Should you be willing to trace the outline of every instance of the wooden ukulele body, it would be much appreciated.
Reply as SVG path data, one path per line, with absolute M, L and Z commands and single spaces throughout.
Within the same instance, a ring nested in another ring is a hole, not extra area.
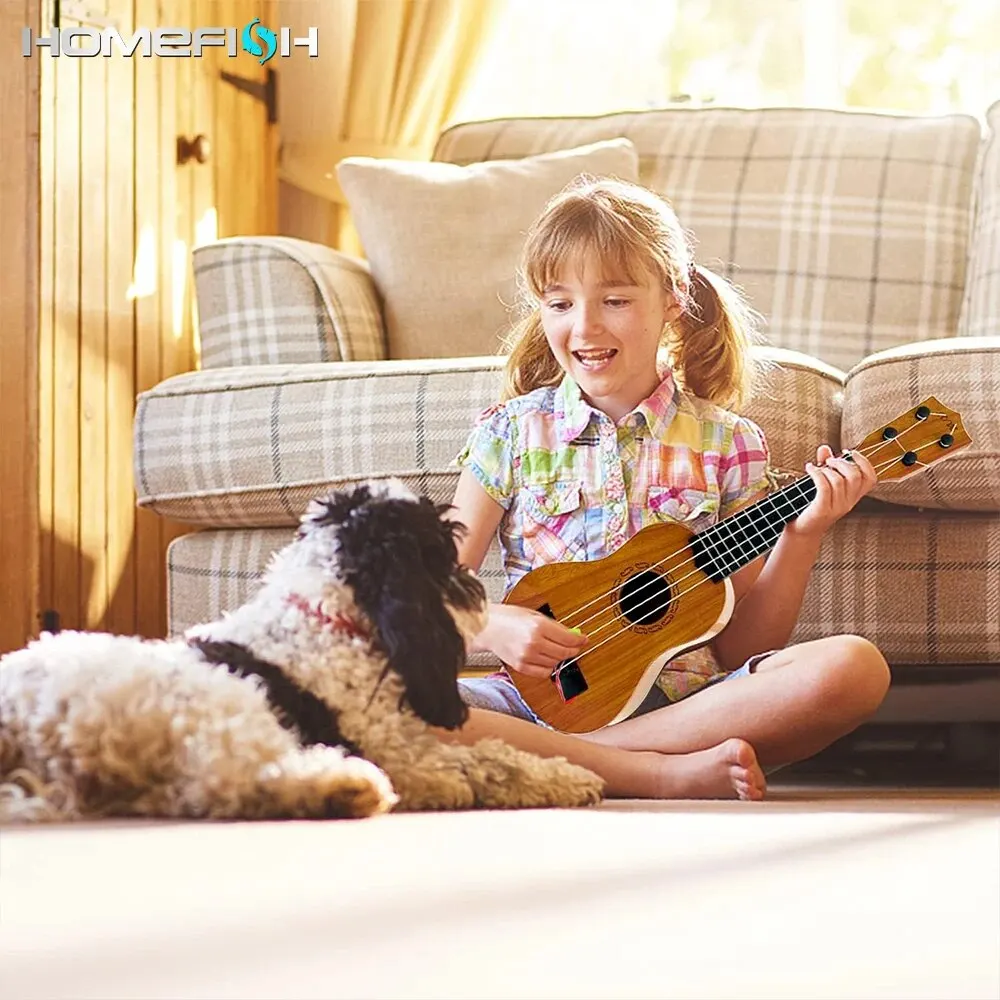
M 538 678 L 511 671 L 512 681 L 535 714 L 559 731 L 574 733 L 590 732 L 628 717 L 646 696 L 664 665 L 677 654 L 705 644 L 723 629 L 734 608 L 733 586 L 728 578 L 715 582 L 695 564 L 690 542 L 696 536 L 681 524 L 667 523 L 644 527 L 612 555 L 596 561 L 555 563 L 536 568 L 520 579 L 503 602 L 543 612 L 568 626 L 578 626 L 590 640 L 576 661 L 547 677 Z
M 563 732 L 586 733 L 626 718 L 640 705 L 665 664 L 678 654 L 705 644 L 723 629 L 733 614 L 734 598 L 730 575 L 775 545 L 784 526 L 809 505 L 817 489 L 808 475 L 753 503 L 697 535 L 679 523 L 654 524 L 641 530 L 611 556 L 591 562 L 558 563 L 536 568 L 519 580 L 504 602 L 537 610 L 585 633 L 590 640 L 578 657 L 559 665 L 550 677 L 538 678 L 514 672 L 511 678 L 526 702 L 544 722 Z M 959 414 L 931 396 L 870 433 L 854 448 L 871 462 L 879 481 L 895 481 L 919 472 L 972 443 Z

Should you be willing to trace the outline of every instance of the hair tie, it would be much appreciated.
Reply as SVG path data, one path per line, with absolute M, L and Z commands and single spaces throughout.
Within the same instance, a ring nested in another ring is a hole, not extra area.
M 687 271 L 688 286 L 687 295 L 694 297 L 695 291 L 695 287 L 700 278 L 698 271 L 698 266 L 693 260 L 689 265 Z

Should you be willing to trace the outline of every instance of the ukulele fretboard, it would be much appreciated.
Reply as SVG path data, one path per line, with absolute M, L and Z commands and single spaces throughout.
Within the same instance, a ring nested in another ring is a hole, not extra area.
M 736 514 L 698 533 L 691 542 L 696 566 L 717 582 L 727 577 L 773 547 L 777 542 L 785 525 L 796 517 L 816 495 L 816 488 L 811 478 L 804 477 L 747 507 Z

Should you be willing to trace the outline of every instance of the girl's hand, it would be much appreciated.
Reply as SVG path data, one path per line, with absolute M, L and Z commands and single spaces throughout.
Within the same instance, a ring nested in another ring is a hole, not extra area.
M 538 612 L 513 605 L 491 604 L 488 625 L 476 638 L 476 647 L 491 650 L 513 670 L 536 677 L 547 677 L 558 663 L 579 654 L 587 643 L 586 637 L 572 631 L 558 622 Z
M 873 488 L 878 478 L 870 462 L 859 452 L 851 452 L 851 460 L 836 457 L 827 445 L 818 447 L 816 464 L 806 462 L 806 471 L 815 484 L 817 492 L 815 497 L 798 517 L 786 525 L 785 531 L 796 536 L 819 538 L 839 519 L 851 510 L 863 496 Z

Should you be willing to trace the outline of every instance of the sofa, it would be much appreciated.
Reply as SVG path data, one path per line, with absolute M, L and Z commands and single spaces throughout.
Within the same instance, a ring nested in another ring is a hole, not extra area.
M 639 179 L 668 198 L 697 241 L 696 260 L 736 280 L 765 321 L 759 355 L 774 364 L 745 411 L 767 434 L 776 481 L 799 474 L 822 441 L 843 449 L 931 395 L 958 412 L 973 443 L 918 475 L 880 485 L 828 533 L 807 590 L 793 642 L 849 631 L 866 636 L 883 649 L 895 678 L 880 720 L 989 725 L 1000 721 L 1000 169 L 1000 102 L 983 116 L 918 117 L 813 109 L 663 109 L 585 118 L 516 119 L 458 124 L 439 136 L 432 162 L 460 167 L 506 162 L 624 137 L 634 146 Z M 201 369 L 167 379 L 138 398 L 134 428 L 135 481 L 139 505 L 192 527 L 168 551 L 169 630 L 173 634 L 241 603 L 313 494 L 367 479 L 396 476 L 438 501 L 450 500 L 459 474 L 454 460 L 476 415 L 499 397 L 503 359 L 495 331 L 476 330 L 418 350 L 387 322 L 393 295 L 385 267 L 322 246 L 280 236 L 229 238 L 193 252 L 201 344 Z M 502 595 L 503 575 L 495 545 L 480 573 L 493 600 Z M 454 242 L 479 240 L 478 227 L 456 234 L 442 218 L 439 229 Z M 469 670 L 489 668 L 490 658 L 470 658 Z M 407 268 L 432 268 L 434 260 L 413 259 Z

